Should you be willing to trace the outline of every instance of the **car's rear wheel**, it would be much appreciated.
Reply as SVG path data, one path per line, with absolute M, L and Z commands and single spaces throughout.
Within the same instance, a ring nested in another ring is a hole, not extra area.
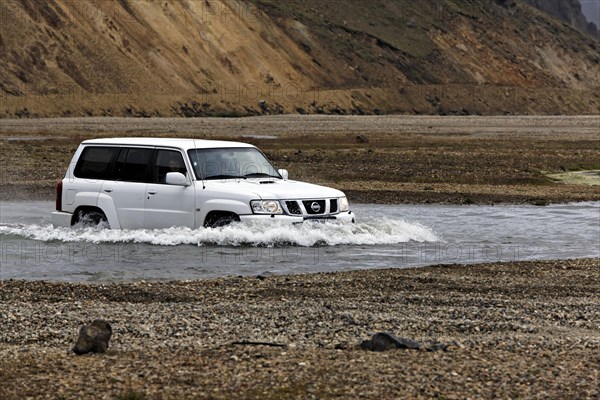
M 81 210 L 77 213 L 77 217 L 74 225 L 76 225 L 84 228 L 93 227 L 108 227 L 108 223 L 107 219 L 105 215 L 102 211 L 94 210 Z

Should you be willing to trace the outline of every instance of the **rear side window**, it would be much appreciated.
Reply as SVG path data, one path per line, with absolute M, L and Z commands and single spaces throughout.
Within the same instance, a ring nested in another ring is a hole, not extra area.
M 136 148 L 124 148 L 119 155 L 115 167 L 113 174 L 113 179 L 132 182 L 147 182 L 149 169 L 150 160 L 154 149 Z
M 86 147 L 83 151 L 76 165 L 74 173 L 76 177 L 87 179 L 104 179 L 106 175 L 111 162 L 119 150 L 119 148 L 111 147 Z

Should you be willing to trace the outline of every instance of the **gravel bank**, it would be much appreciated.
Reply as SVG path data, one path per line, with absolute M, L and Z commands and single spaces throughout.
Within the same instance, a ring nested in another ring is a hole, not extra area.
M 277 167 L 289 169 L 291 178 L 331 186 L 345 191 L 352 203 L 437 203 L 470 204 L 526 203 L 539 205 L 578 201 L 599 201 L 600 195 L 597 186 L 557 183 L 546 175 L 576 171 L 600 169 L 598 160 L 600 116 L 445 117 L 392 115 L 384 116 L 281 115 L 230 119 L 216 118 L 75 118 L 2 120 L 0 124 L 0 200 L 32 199 L 49 200 L 54 198 L 57 181 L 62 178 L 76 148 L 82 140 L 96 137 L 137 136 L 187 137 L 244 141 L 259 146 Z M 357 142 L 357 135 L 365 136 L 369 143 Z
M 0 399 L 142 398 L 151 399 L 234 398 L 279 399 L 298 398 L 599 398 L 600 394 L 600 259 L 579 260 L 443 266 L 414 269 L 377 270 L 293 276 L 239 277 L 189 282 L 145 282 L 103 285 L 10 281 L 0 281 Z M 396 351 L 373 353 L 357 349 L 355 344 L 381 330 L 425 342 L 449 343 L 448 352 Z M 108 354 L 77 357 L 71 353 L 80 325 L 102 317 L 112 323 L 113 335 Z M 285 346 L 281 347 L 233 343 L 237 342 L 266 342 Z

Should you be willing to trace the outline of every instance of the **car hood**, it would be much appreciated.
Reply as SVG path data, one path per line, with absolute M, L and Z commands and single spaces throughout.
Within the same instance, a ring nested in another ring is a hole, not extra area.
M 336 198 L 346 196 L 342 191 L 324 186 L 297 181 L 276 179 L 248 179 L 244 180 L 230 180 L 206 181 L 206 184 L 212 186 L 216 189 L 220 186 L 224 189 L 226 188 L 238 192 L 246 191 L 255 194 L 257 199 L 291 200 L 296 199 L 307 199 Z

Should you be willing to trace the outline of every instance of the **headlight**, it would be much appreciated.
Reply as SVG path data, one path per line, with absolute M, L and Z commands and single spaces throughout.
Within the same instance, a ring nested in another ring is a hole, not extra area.
M 340 212 L 344 212 L 349 210 L 349 205 L 348 201 L 346 197 L 343 197 L 339 199 L 339 208 Z
M 251 205 L 252 209 L 255 214 L 283 214 L 283 210 L 279 202 L 274 200 L 254 200 L 256 201 L 251 201 Z

